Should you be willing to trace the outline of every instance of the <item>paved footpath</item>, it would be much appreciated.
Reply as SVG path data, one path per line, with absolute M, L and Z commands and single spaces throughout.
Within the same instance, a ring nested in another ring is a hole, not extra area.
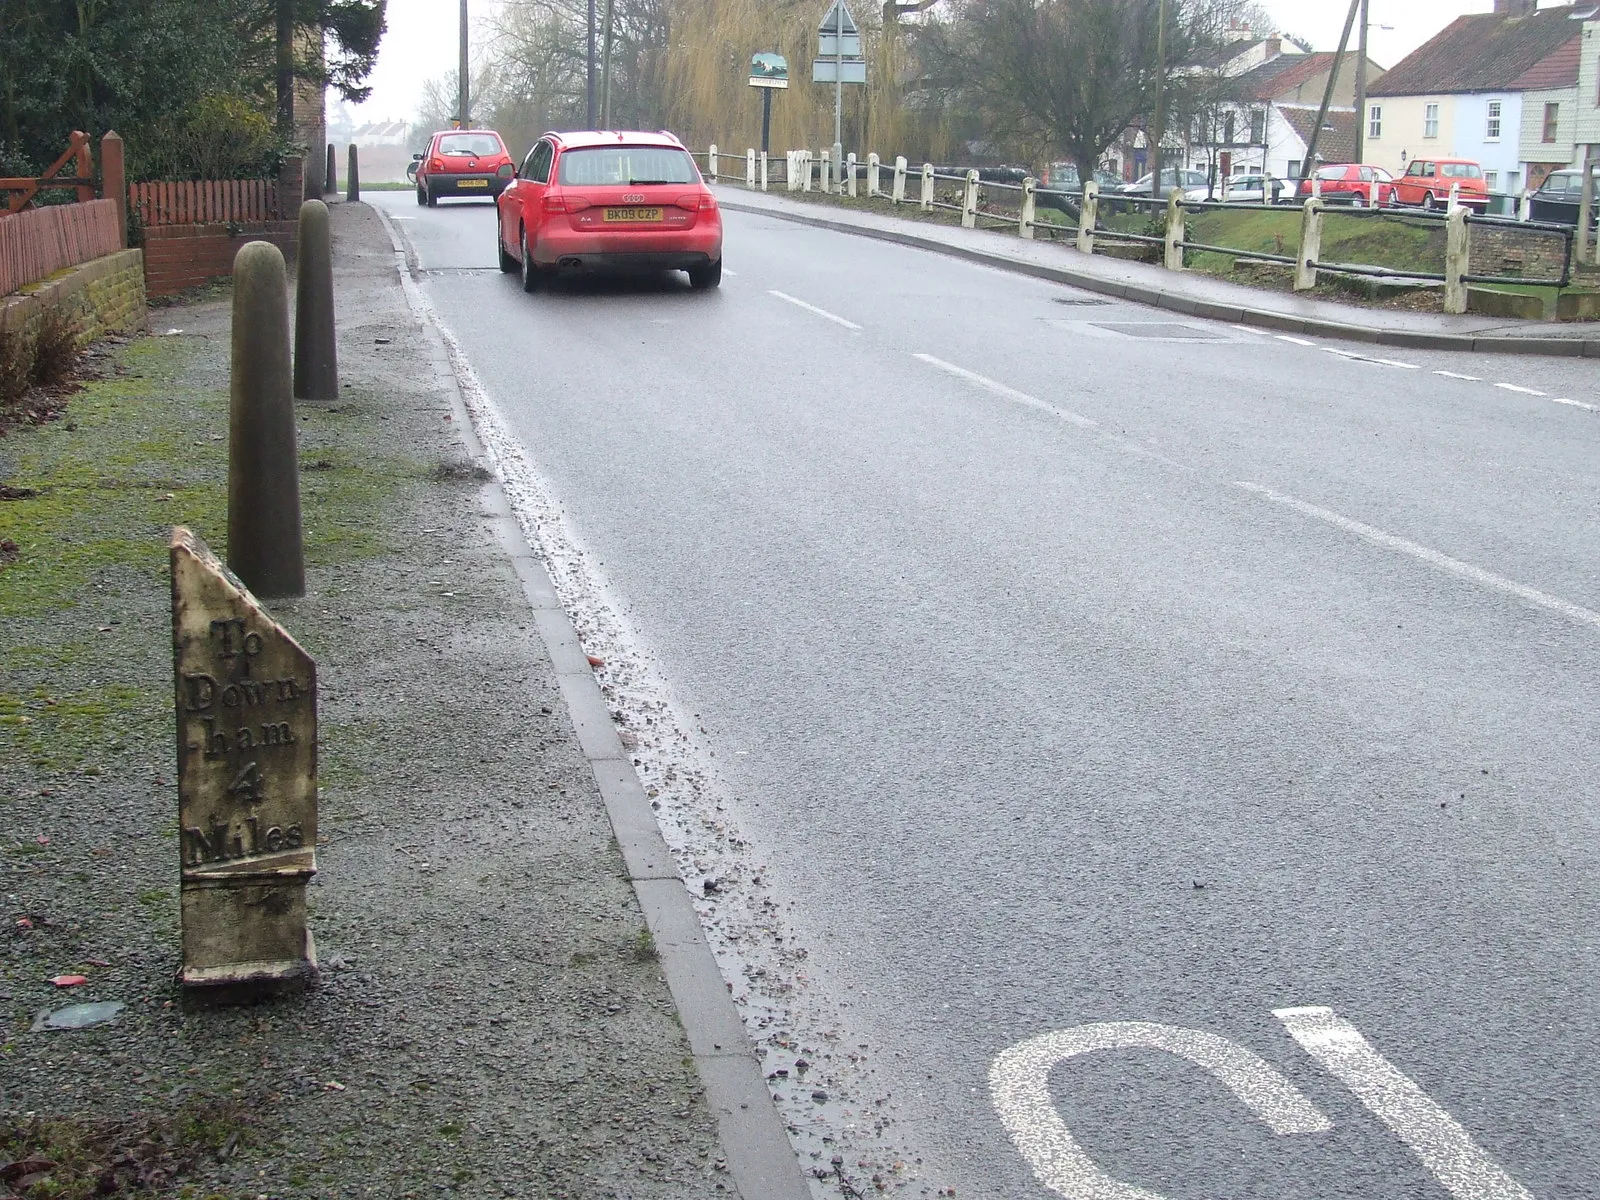
M 527 558 L 498 487 L 471 455 L 440 353 L 408 301 L 388 234 L 367 205 L 333 206 L 342 399 L 299 406 L 309 594 L 274 611 L 317 659 L 322 683 L 322 839 L 311 901 L 324 981 L 310 996 L 247 1009 L 187 1010 L 177 991 L 177 840 L 165 551 L 167 526 L 185 522 L 223 549 L 229 314 L 227 295 L 154 312 L 155 336 L 115 348 L 60 422 L 0 439 L 0 482 L 21 490 L 0 507 L 0 534 L 20 548 L 0 577 L 0 1163 L 35 1158 L 58 1186 L 120 1161 L 124 1177 L 223 1197 L 490 1196 L 688 1200 L 724 1195 L 756 1200 L 806 1193 L 674 870 L 651 826 L 615 827 L 646 808 L 617 750 L 608 760 L 592 711 L 605 712 L 569 623 L 539 600 L 542 570 Z M 115 1022 L 76 1032 L 34 1032 L 36 1016 L 78 1000 L 124 1004 Z M 83 973 L 88 983 L 59 991 L 48 979 Z

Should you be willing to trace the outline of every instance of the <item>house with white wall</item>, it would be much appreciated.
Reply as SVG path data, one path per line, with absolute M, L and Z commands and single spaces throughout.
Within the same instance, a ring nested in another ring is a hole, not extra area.
M 1542 121 L 1547 103 L 1563 104 L 1562 98 L 1548 99 L 1548 93 L 1559 92 L 1584 31 L 1578 19 L 1595 5 L 1536 9 L 1536 0 L 1495 0 L 1493 12 L 1460 17 L 1398 64 L 1367 93 L 1365 159 L 1399 175 L 1413 158 L 1465 158 L 1481 163 L 1490 191 L 1513 193 L 1527 186 L 1530 173 L 1547 172 L 1554 155 L 1543 150 L 1543 126 L 1538 158 L 1525 158 L 1527 124 L 1536 117 Z

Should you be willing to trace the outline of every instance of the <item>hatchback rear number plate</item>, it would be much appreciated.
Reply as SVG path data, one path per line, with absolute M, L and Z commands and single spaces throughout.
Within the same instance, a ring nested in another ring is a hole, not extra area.
M 604 210 L 604 221 L 609 223 L 613 222 L 626 223 L 649 222 L 660 222 L 662 218 L 662 208 L 629 207 L 623 208 L 609 207 Z
M 488 184 L 487 180 L 477 179 L 458 180 L 457 186 L 461 188 L 486 188 Z

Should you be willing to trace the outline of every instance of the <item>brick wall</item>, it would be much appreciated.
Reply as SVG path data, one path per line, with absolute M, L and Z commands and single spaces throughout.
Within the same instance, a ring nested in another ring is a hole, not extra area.
M 297 222 L 275 221 L 256 224 L 217 224 L 158 226 L 145 229 L 144 264 L 145 282 L 150 296 L 168 296 L 211 280 L 231 275 L 235 255 L 246 242 L 265 239 L 278 247 L 292 266 L 295 255 Z
M 1537 279 L 1558 279 L 1562 274 L 1566 242 L 1561 235 L 1547 231 L 1469 224 L 1469 265 L 1471 274 L 1516 276 Z
M 48 309 L 64 309 L 74 314 L 79 324 L 79 345 L 86 345 L 112 331 L 127 331 L 144 327 L 147 317 L 142 251 L 135 249 L 107 255 L 59 273 L 0 301 L 0 328 L 25 330 L 35 327 Z

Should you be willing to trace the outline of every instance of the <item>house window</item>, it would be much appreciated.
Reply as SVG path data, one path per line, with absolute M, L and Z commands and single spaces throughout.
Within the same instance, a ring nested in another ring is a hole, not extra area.
M 1263 143 L 1265 139 L 1265 114 L 1259 110 L 1251 113 L 1251 132 L 1250 137 L 1253 144 Z
M 1492 100 L 1487 103 L 1487 110 L 1485 132 L 1485 141 L 1499 141 L 1501 134 L 1502 101 Z
M 1300 160 L 1288 160 L 1286 174 L 1288 178 L 1297 179 L 1300 177 L 1302 164 Z
M 1373 140 L 1381 140 L 1383 110 L 1381 105 L 1372 105 L 1369 109 L 1369 122 L 1368 139 Z
M 1438 103 L 1430 103 L 1425 105 L 1425 111 L 1423 137 L 1432 139 L 1439 136 L 1439 111 L 1440 107 Z
M 1499 176 L 1497 171 L 1485 171 L 1484 176 L 1486 189 L 1490 191 L 1495 191 L 1498 187 L 1498 180 Z
M 1544 107 L 1544 115 L 1542 131 L 1542 142 L 1546 144 L 1556 143 L 1558 133 L 1560 104 L 1556 102 L 1547 102 Z

